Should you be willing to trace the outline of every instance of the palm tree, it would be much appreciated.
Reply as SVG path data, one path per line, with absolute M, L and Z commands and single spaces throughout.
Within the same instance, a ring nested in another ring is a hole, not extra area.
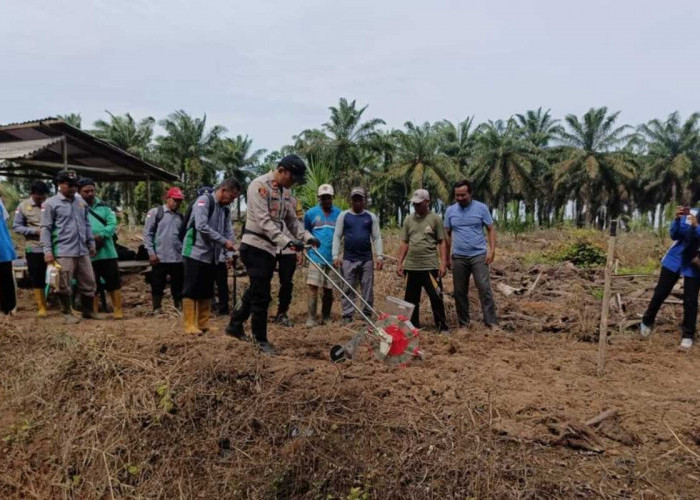
M 142 158 L 146 156 L 151 144 L 155 123 L 155 119 L 151 117 L 146 117 L 137 123 L 129 113 L 119 116 L 115 115 L 108 111 L 106 111 L 110 118 L 109 121 L 102 120 L 98 120 L 94 122 L 92 134 L 101 139 L 117 147 Z
M 393 136 L 396 143 L 396 148 L 393 161 L 386 174 L 387 180 L 402 180 L 409 190 L 422 189 L 427 189 L 434 192 L 443 203 L 447 203 L 450 197 L 450 187 L 458 175 L 457 164 L 440 150 L 441 142 L 440 137 L 435 128 L 428 121 L 421 125 L 415 125 L 409 121 L 404 124 L 406 131 L 395 130 Z
M 532 173 L 536 165 L 542 160 L 536 148 L 528 141 L 522 138 L 516 123 L 512 118 L 505 122 L 501 120 L 487 122 L 479 127 L 480 132 L 477 141 L 475 160 L 471 172 L 474 182 L 474 189 L 486 194 L 486 198 L 500 208 L 502 220 L 507 220 L 507 203 L 512 200 L 529 200 L 533 193 L 534 187 Z
M 592 108 L 584 115 L 581 122 L 574 114 L 567 115 L 565 119 L 568 129 L 561 133 L 561 139 L 566 147 L 566 158 L 554 166 L 556 188 L 568 193 L 576 193 L 577 211 L 581 208 L 578 202 L 586 206 L 585 224 L 590 225 L 594 211 L 601 206 L 606 207 L 606 212 L 615 217 L 621 212 L 623 200 L 630 199 L 626 182 L 634 178 L 635 170 L 628 153 L 619 149 L 630 141 L 634 135 L 626 133 L 629 125 L 614 127 L 620 111 L 608 115 L 607 107 Z
M 478 134 L 472 129 L 473 123 L 473 115 L 460 122 L 454 123 L 447 120 L 443 120 L 435 124 L 436 129 L 441 138 L 441 144 L 440 148 L 443 153 L 454 160 L 459 166 L 461 170 L 465 171 L 472 158 L 476 143 Z
M 80 113 L 71 113 L 64 115 L 57 115 L 57 118 L 74 127 L 80 129 L 82 124 L 82 119 Z
M 553 196 L 554 190 L 554 182 L 552 168 L 556 152 L 551 151 L 549 147 L 553 140 L 559 137 L 564 130 L 562 126 L 558 124 L 559 120 L 552 119 L 550 110 L 543 111 L 541 107 L 536 110 L 529 110 L 524 114 L 516 114 L 515 118 L 520 136 L 534 146 L 543 160 L 533 165 L 532 177 L 539 188 L 538 198 L 537 222 L 541 226 L 545 219 L 549 220 L 552 208 L 556 206 L 556 201 Z M 526 203 L 526 215 L 533 213 L 535 209 L 533 199 L 531 203 Z
M 374 163 L 374 157 L 367 153 L 379 153 L 381 149 L 381 142 L 382 136 L 377 127 L 385 123 L 382 119 L 375 118 L 363 121 L 363 115 L 368 106 L 358 108 L 355 100 L 350 102 L 345 98 L 340 98 L 338 106 L 330 106 L 331 115 L 329 121 L 323 124 L 321 129 L 309 129 L 294 137 L 296 151 L 304 156 L 310 161 L 319 161 L 321 156 L 328 158 L 330 162 L 329 166 L 334 175 L 340 174 L 337 183 L 346 188 L 359 181 L 361 177 L 360 173 L 368 167 L 367 162 Z
M 158 150 L 171 169 L 179 174 L 182 182 L 188 192 L 193 192 L 203 184 L 214 184 L 216 180 L 216 166 L 212 160 L 220 137 L 227 130 L 218 124 L 207 130 L 205 114 L 201 119 L 192 117 L 182 110 L 178 110 L 158 123 L 166 130 L 166 135 L 157 137 Z
M 645 176 L 650 180 L 646 186 L 646 191 L 655 191 L 658 195 L 658 201 L 664 205 L 669 200 L 678 205 L 682 198 L 689 198 L 688 193 L 692 180 L 697 182 L 700 171 L 700 113 L 694 113 L 682 124 L 678 111 L 669 115 L 666 121 L 654 119 L 638 127 L 638 131 L 645 150 L 645 159 L 648 165 Z M 693 200 L 687 199 L 688 204 Z
M 262 149 L 252 150 L 252 146 L 253 140 L 247 136 L 238 135 L 234 138 L 224 138 L 219 141 L 215 148 L 214 158 L 219 170 L 223 171 L 225 178 L 234 178 L 241 184 L 243 195 L 247 192 L 247 187 L 250 180 L 254 177 L 262 157 L 266 150 Z M 237 208 L 238 218 L 240 221 L 240 202 L 241 198 L 239 197 L 237 203 Z

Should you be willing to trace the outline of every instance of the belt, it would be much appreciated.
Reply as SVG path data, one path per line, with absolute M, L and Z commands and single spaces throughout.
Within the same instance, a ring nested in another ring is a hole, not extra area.
M 276 246 L 276 244 L 266 235 L 247 229 L 249 228 L 244 228 L 243 234 L 250 234 L 258 237 L 270 243 L 271 244 Z

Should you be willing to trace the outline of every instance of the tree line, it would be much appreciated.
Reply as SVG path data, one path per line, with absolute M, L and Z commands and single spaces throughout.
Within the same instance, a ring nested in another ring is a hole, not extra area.
M 569 113 L 562 120 L 554 118 L 549 111 L 538 108 L 508 118 L 476 124 L 472 116 L 456 123 L 447 120 L 420 123 L 406 122 L 402 129 L 388 129 L 383 119 L 366 117 L 367 107 L 341 97 L 337 105 L 329 107 L 330 118 L 317 128 L 303 130 L 277 151 L 255 149 L 248 135 L 229 136 L 222 125 L 207 125 L 207 117 L 194 117 L 179 109 L 158 123 L 152 116 L 138 121 L 129 114 L 117 115 L 107 112 L 108 119 L 96 121 L 88 132 L 180 176 L 180 186 L 191 195 L 200 185 L 212 185 L 223 176 L 236 178 L 244 185 L 271 167 L 285 154 L 298 153 L 309 165 L 308 181 L 298 194 L 306 207 L 315 204 L 317 185 L 331 182 L 342 199 L 355 184 L 368 188 L 372 206 L 384 224 L 395 222 L 409 211 L 409 194 L 420 187 L 431 191 L 438 211 L 451 201 L 451 183 L 463 177 L 473 181 L 475 197 L 490 205 L 502 225 L 514 220 L 533 226 L 549 226 L 562 222 L 567 212 L 576 224 L 605 226 L 611 218 L 621 217 L 650 223 L 662 207 L 697 202 L 700 183 L 700 112 L 683 119 L 678 112 L 637 126 L 619 123 L 620 111 L 612 112 L 605 107 L 592 108 L 581 117 Z M 145 211 L 145 185 L 139 185 L 128 200 L 121 198 L 125 191 L 113 186 L 103 188 L 103 196 L 114 203 L 132 205 L 140 211 Z M 80 115 L 72 114 L 60 117 L 75 126 L 82 127 Z M 153 197 L 160 197 L 164 186 L 153 183 Z M 163 134 L 155 136 L 156 122 L 163 129 Z

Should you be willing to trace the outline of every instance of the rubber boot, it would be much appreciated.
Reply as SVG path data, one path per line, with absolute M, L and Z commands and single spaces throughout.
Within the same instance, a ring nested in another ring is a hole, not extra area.
M 197 320 L 196 302 L 193 299 L 185 298 L 183 300 L 183 317 L 185 334 L 189 334 L 194 335 L 203 333 L 198 329 L 196 324 Z
M 37 317 L 47 317 L 46 300 L 43 289 L 34 289 L 35 298 L 37 305 Z
M 207 332 L 209 329 L 209 323 L 211 316 L 211 299 L 197 300 L 197 327 L 203 332 Z
M 305 325 L 307 328 L 311 328 L 317 326 L 316 316 L 317 314 L 317 295 L 316 295 L 308 299 L 308 317 Z
M 72 314 L 71 301 L 70 295 L 64 294 L 57 294 L 58 298 L 61 308 L 61 312 L 64 318 L 64 324 L 76 324 L 80 322 L 80 318 L 77 317 Z
M 99 320 L 104 319 L 100 314 L 94 311 L 94 304 L 95 306 L 94 296 L 92 297 L 82 294 L 81 295 L 81 300 L 80 298 L 82 318 L 89 319 Z
M 93 298 L 93 302 L 92 306 L 94 314 L 99 312 L 100 301 L 100 297 L 97 295 L 96 294 Z
M 157 310 L 161 309 L 162 305 L 163 296 L 161 295 L 152 295 L 153 311 L 157 311 Z
M 333 293 L 331 289 L 324 289 L 322 299 L 322 319 L 321 323 L 323 324 L 327 323 L 331 321 L 331 312 L 333 301 Z
M 119 289 L 108 292 L 114 309 L 113 314 L 113 319 L 118 320 L 123 319 L 122 300 L 122 291 Z
M 173 298 L 174 306 L 178 311 L 182 310 L 182 298 Z M 162 295 L 160 299 L 162 302 Z

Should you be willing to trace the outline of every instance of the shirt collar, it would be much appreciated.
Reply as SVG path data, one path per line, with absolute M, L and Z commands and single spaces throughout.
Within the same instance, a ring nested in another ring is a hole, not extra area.
M 162 205 L 164 212 L 169 213 L 173 211 L 169 209 L 167 205 L 168 204 L 164 204 Z

